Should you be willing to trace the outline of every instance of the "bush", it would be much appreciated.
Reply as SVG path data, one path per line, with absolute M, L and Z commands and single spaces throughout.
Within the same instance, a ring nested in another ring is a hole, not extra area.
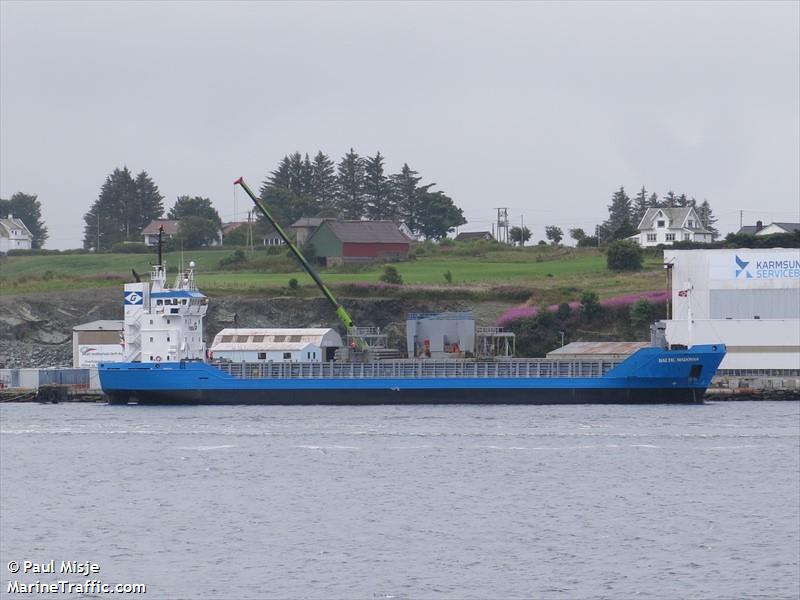
M 56 249 L 12 249 L 7 251 L 7 256 L 37 256 L 56 255 L 62 253 Z
M 447 270 L 444 274 L 444 278 L 445 280 L 448 284 L 452 283 L 452 274 L 450 270 Z
M 582 294 L 580 302 L 583 314 L 588 320 L 599 314 L 601 308 L 598 295 L 594 292 L 587 291 Z
M 388 265 L 384 266 L 384 271 L 380 278 L 380 281 L 386 283 L 396 285 L 401 285 L 403 282 L 402 277 L 394 266 Z
M 642 263 L 642 252 L 640 247 L 637 243 L 629 241 L 619 240 L 609 244 L 607 252 L 607 265 L 608 269 L 618 271 L 633 271 L 641 269 Z
M 144 242 L 120 242 L 112 245 L 111 250 L 112 253 L 127 254 L 145 254 L 150 252 L 151 250 Z
M 222 258 L 218 263 L 220 268 L 223 269 L 227 267 L 235 267 L 240 266 L 247 262 L 246 255 L 242 249 L 236 249 L 234 253 L 227 257 Z
M 571 310 L 569 304 L 566 302 L 562 302 L 558 307 L 556 313 L 557 318 L 562 321 L 566 320 L 570 316 Z
M 631 305 L 629 313 L 629 317 L 631 324 L 635 327 L 640 327 L 644 325 L 648 325 L 653 321 L 654 311 L 653 305 L 645 298 L 641 298 Z
M 299 283 L 297 279 L 295 278 L 291 278 L 288 283 L 289 289 L 293 290 L 297 290 L 299 287 Z
M 447 247 L 451 247 L 455 246 L 455 241 L 449 238 L 444 238 L 439 241 L 439 246 L 447 248 Z

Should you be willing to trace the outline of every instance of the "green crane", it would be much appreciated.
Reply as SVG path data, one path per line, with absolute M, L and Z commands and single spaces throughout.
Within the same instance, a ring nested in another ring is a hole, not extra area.
M 365 351 L 369 348 L 366 343 L 355 331 L 355 323 L 347 311 L 337 300 L 330 290 L 321 279 L 316 271 L 292 241 L 263 204 L 244 181 L 243 177 L 239 177 L 233 183 L 240 185 L 260 211 L 287 245 L 329 301 L 333 306 L 338 317 L 345 327 L 347 331 L 356 342 L 359 350 Z

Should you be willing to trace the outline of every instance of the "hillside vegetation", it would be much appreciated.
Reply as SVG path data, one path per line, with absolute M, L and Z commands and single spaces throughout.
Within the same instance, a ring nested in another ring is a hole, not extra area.
M 424 296 L 473 297 L 521 302 L 530 297 L 536 302 L 555 302 L 576 300 L 582 291 L 595 291 L 602 297 L 664 288 L 664 275 L 659 257 L 647 257 L 643 270 L 632 273 L 617 273 L 608 271 L 604 254 L 596 249 L 543 246 L 515 248 L 482 242 L 465 244 L 422 244 L 415 249 L 410 260 L 393 264 L 402 277 L 403 285 L 398 286 L 379 283 L 385 264 L 318 269 L 323 280 L 343 296 L 372 296 L 403 297 Z M 294 258 L 282 254 L 270 255 L 259 249 L 251 257 L 227 248 L 165 254 L 169 274 L 175 275 L 182 264 L 195 261 L 198 286 L 209 294 L 220 293 L 314 296 L 320 292 Z M 132 268 L 145 277 L 156 254 L 101 254 L 61 254 L 5 257 L 0 264 L 0 294 L 4 295 L 83 288 L 118 286 L 132 279 Z M 298 287 L 290 289 L 290 279 L 297 279 Z

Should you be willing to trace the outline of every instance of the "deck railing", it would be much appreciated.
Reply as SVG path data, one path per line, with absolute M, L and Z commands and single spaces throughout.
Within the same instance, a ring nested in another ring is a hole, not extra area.
M 307 363 L 273 362 L 251 363 L 214 362 L 215 366 L 232 377 L 245 379 L 284 378 L 358 378 L 381 379 L 458 378 L 492 378 L 599 377 L 605 375 L 621 361 L 596 360 L 517 359 L 496 361 L 442 360 L 391 360 L 368 363 Z

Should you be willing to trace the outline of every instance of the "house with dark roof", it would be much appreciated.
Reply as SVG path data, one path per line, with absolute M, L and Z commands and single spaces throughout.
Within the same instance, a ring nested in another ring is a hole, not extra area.
M 676 241 L 687 241 L 709 243 L 713 241 L 713 234 L 705 228 L 694 207 L 677 207 L 675 208 L 648 208 L 638 226 L 639 233 L 627 239 L 635 241 L 642 247 L 651 247 L 659 245 L 671 245 Z
M 791 233 L 800 230 L 800 223 L 784 222 L 772 222 L 765 226 L 762 221 L 757 221 L 755 226 L 744 226 L 736 233 L 760 236 L 769 235 L 779 233 Z
M 313 245 L 317 261 L 328 266 L 346 263 L 407 260 L 411 241 L 398 228 L 397 224 L 391 221 L 348 221 L 324 220 L 307 241 Z
M 335 220 L 334 218 L 314 217 L 302 217 L 296 221 L 289 227 L 290 233 L 294 234 L 297 245 L 302 246 L 314 233 L 322 223 L 328 220 Z
M 146 245 L 152 247 L 156 246 L 158 242 L 159 229 L 163 226 L 163 240 L 166 241 L 177 236 L 180 229 L 180 220 L 157 219 L 150 222 L 142 231 L 143 240 Z M 222 245 L 222 229 L 220 229 L 216 240 L 210 246 Z
M 489 231 L 476 231 L 474 232 L 461 232 L 456 236 L 455 241 L 466 241 L 479 240 L 492 241 L 494 238 Z

